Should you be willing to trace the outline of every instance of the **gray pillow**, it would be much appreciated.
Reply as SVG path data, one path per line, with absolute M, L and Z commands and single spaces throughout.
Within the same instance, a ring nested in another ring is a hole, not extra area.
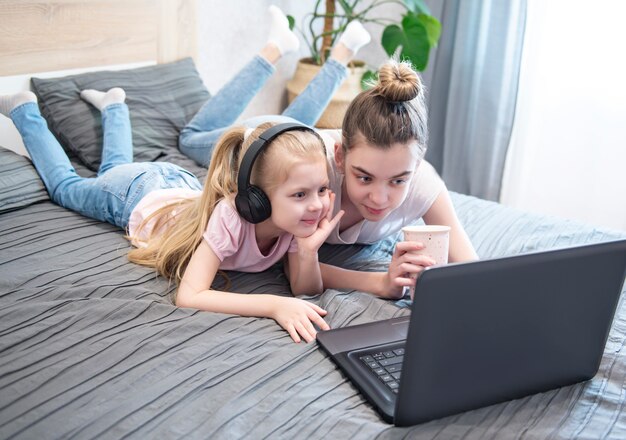
M 17 209 L 27 206 L 40 201 L 50 200 L 48 194 L 38 174 L 29 159 L 14 152 L 0 146 L 0 213 Z
M 191 57 L 172 63 L 118 71 L 99 71 L 51 79 L 31 78 L 31 86 L 38 98 L 41 111 L 52 131 L 69 155 L 74 156 L 91 170 L 97 171 L 101 160 L 102 140 L 101 112 L 80 99 L 80 91 L 88 88 L 105 91 L 113 87 L 121 87 L 125 89 L 131 117 L 135 161 L 153 161 L 173 149 L 178 149 L 178 133 L 196 113 L 210 96 L 197 72 Z

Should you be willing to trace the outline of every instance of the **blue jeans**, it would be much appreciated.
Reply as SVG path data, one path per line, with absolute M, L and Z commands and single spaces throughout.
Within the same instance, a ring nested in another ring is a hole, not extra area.
M 59 205 L 91 218 L 108 222 L 123 228 L 127 227 L 130 214 L 138 202 L 152 190 L 164 188 L 188 188 L 201 190 L 201 184 L 194 175 L 174 164 L 158 162 L 133 163 L 132 140 L 130 121 L 127 104 L 112 104 L 102 110 L 103 140 L 102 161 L 96 178 L 83 178 L 77 174 L 61 146 L 50 131 L 36 103 L 29 102 L 12 109 L 10 116 L 22 137 L 26 148 L 52 200 Z
M 238 118 L 251 100 L 275 71 L 274 66 L 260 56 L 256 56 L 232 79 L 210 98 L 181 132 L 179 138 L 179 148 L 187 156 L 204 166 L 209 164 L 213 148 L 219 138 Z M 241 122 L 245 127 L 255 127 L 264 122 L 298 122 L 313 126 L 322 114 L 335 92 L 347 76 L 347 67 L 331 59 L 326 61 L 319 73 L 280 115 L 269 115 L 252 118 Z

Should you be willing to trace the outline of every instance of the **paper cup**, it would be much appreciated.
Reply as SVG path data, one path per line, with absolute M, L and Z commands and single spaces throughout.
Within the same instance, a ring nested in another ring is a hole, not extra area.
M 402 229 L 404 236 L 404 241 L 413 241 L 420 242 L 424 245 L 423 249 L 410 252 L 419 255 L 425 255 L 433 259 L 437 265 L 447 264 L 448 260 L 449 242 L 449 237 L 450 227 L 442 225 L 418 225 L 414 226 L 407 226 Z M 415 288 L 411 287 L 410 292 L 411 298 L 413 298 Z M 416 275 L 412 274 L 410 278 L 416 278 Z

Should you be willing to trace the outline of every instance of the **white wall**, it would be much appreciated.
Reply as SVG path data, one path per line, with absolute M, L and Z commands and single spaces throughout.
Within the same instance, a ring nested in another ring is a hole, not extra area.
M 313 9 L 315 0 L 288 1 L 284 0 L 228 0 L 198 1 L 198 69 L 202 78 L 210 92 L 214 93 L 224 84 L 259 51 L 266 41 L 269 31 L 267 9 L 272 3 L 296 19 L 296 24 L 301 27 L 303 17 Z M 276 72 L 242 115 L 241 119 L 264 114 L 278 114 L 287 106 L 286 83 L 293 75 L 299 58 L 309 56 L 307 45 L 301 40 L 300 53 L 287 55 L 279 61 Z M 359 52 L 357 58 L 365 61 L 372 66 L 379 66 L 387 57 L 380 44 L 382 26 L 366 25 L 372 36 L 372 41 Z M 385 6 L 382 10 L 381 16 L 399 17 L 401 9 Z
M 315 0 L 300 0 L 296 1 L 280 0 L 197 0 L 197 26 L 198 50 L 196 61 L 198 70 L 205 84 L 211 93 L 215 93 L 247 63 L 262 47 L 266 42 L 269 30 L 267 8 L 273 3 L 286 13 L 295 17 L 297 25 L 302 29 L 303 19 L 314 8 Z M 240 119 L 263 114 L 279 114 L 287 105 L 286 83 L 293 75 L 299 58 L 310 56 L 307 46 L 302 39 L 299 53 L 287 55 L 279 61 L 276 72 L 247 108 Z M 383 27 L 379 25 L 366 24 L 366 28 L 372 35 L 372 42 L 360 50 L 357 58 L 364 61 L 373 68 L 377 67 L 385 61 L 387 57 L 380 44 L 380 39 Z M 0 117 L 0 145 L 26 155 L 20 136 L 9 119 Z M 24 75 L 13 77 L 0 77 L 0 94 L 8 94 L 27 89 L 29 78 Z M 389 17 L 397 21 L 403 10 L 395 5 L 385 5 L 378 10 L 375 17 Z M 102 69 L 97 68 L 37 74 L 41 77 L 55 77 L 85 71 Z M 107 69 L 136 67 L 135 66 L 106 66 Z

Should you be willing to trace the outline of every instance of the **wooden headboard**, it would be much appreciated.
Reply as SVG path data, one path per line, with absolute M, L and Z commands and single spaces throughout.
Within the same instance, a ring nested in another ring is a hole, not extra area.
M 196 55 L 196 0 L 59 0 L 47 1 L 25 0 L 0 0 L 0 76 L 5 76 L 99 66 L 145 62 L 162 63 Z

